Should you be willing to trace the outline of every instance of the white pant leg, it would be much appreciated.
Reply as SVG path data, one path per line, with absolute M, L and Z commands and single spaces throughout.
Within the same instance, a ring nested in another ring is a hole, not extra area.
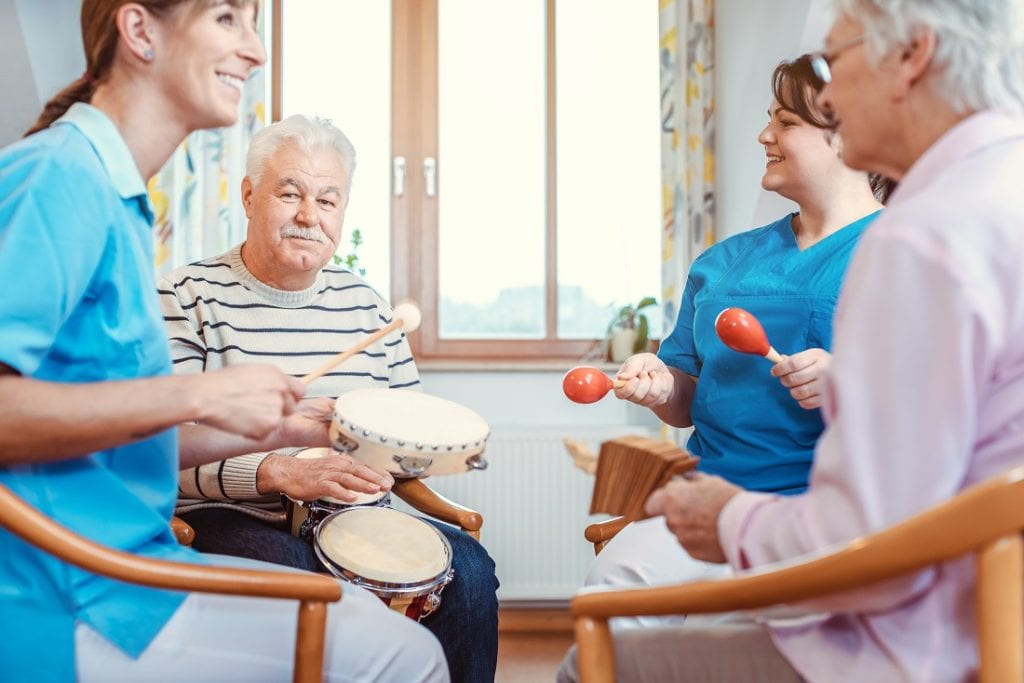
M 133 660 L 84 624 L 76 627 L 76 659 L 79 683 L 108 683 L 145 681 L 149 683 L 220 683 L 230 681 L 278 683 L 290 681 L 293 671 L 298 601 L 192 593 L 138 659 Z M 329 604 L 325 647 L 324 680 L 331 683 L 378 681 L 400 683 L 445 683 L 450 679 L 441 645 L 423 626 L 387 607 L 372 593 L 345 583 L 341 602 Z M 240 558 L 210 555 L 215 565 L 284 571 L 285 567 Z
M 731 575 L 731 568 L 726 564 L 711 563 L 694 559 L 687 553 L 667 527 L 662 516 L 631 523 L 616 534 L 595 558 L 585 580 L 585 586 L 649 586 L 711 579 Z M 685 617 L 657 617 L 615 618 L 611 623 L 614 628 L 663 625 L 682 622 Z

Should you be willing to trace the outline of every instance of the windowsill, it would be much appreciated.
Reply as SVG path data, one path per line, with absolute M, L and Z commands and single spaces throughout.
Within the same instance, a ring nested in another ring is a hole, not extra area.
M 565 372 L 574 367 L 581 365 L 589 365 L 610 372 L 617 371 L 621 364 L 604 361 L 590 361 L 554 360 L 550 361 L 540 360 L 520 360 L 506 359 L 484 360 L 428 359 L 422 360 L 416 359 L 416 366 L 422 372 L 442 371 L 451 372 Z

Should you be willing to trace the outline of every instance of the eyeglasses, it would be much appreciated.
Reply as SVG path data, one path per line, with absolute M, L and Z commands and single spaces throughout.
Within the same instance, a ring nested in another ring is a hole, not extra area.
M 830 49 L 812 53 L 808 55 L 809 62 L 813 73 L 817 81 L 815 85 L 818 90 L 820 90 L 832 81 L 831 66 L 841 53 L 864 42 L 865 37 L 861 35 Z

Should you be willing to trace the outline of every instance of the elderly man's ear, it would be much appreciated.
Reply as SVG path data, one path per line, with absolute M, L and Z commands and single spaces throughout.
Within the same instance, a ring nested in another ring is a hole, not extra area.
M 241 186 L 241 198 L 245 214 L 247 218 L 251 219 L 253 193 L 254 189 L 253 184 L 248 176 L 247 176 L 242 179 Z

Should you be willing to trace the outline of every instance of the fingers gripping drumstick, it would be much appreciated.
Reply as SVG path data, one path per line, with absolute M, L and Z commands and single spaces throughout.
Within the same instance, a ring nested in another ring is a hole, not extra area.
M 368 336 L 350 348 L 337 354 L 317 369 L 300 379 L 306 385 L 322 376 L 348 359 L 393 331 L 402 328 L 407 334 L 417 329 L 421 321 L 421 312 L 413 302 L 406 302 L 397 305 L 394 309 L 392 322 L 376 332 Z

